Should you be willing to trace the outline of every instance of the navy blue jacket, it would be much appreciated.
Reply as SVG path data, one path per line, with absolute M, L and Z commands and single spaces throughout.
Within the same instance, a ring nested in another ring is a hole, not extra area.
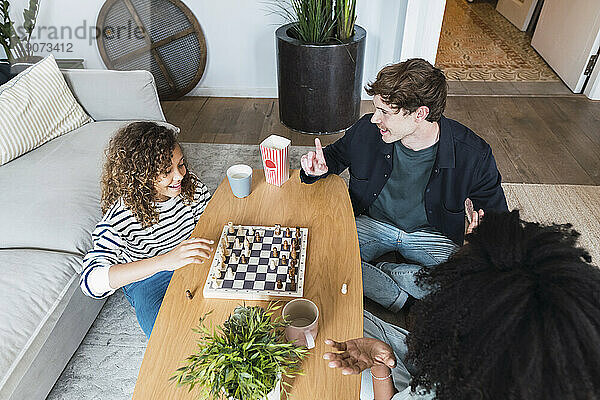
M 501 184 L 501 176 L 497 168 L 490 146 L 472 131 L 460 123 L 442 116 L 439 122 L 440 132 L 438 151 L 425 192 L 425 207 L 429 224 L 459 245 L 464 242 L 465 217 L 464 202 L 467 197 L 472 200 L 475 210 L 494 211 L 508 211 L 507 204 Z M 349 167 L 350 177 L 349 189 L 351 201 L 356 215 L 366 213 L 385 185 L 392 170 L 394 145 L 383 141 L 378 127 L 370 122 L 372 114 L 367 114 L 346 131 L 345 135 L 334 143 L 324 148 L 324 153 L 329 172 L 321 177 L 309 177 L 301 170 L 300 176 L 303 183 L 311 183 L 330 174 L 339 174 Z

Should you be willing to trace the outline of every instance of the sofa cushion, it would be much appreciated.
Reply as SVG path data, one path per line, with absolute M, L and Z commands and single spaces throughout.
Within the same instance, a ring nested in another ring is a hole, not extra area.
M 92 120 L 77 102 L 70 90 L 52 55 L 50 55 L 21 73 L 11 80 L 0 87 L 0 166 L 52 139 L 76 129 Z
M 0 248 L 34 248 L 68 252 L 84 255 L 92 245 L 91 232 L 102 217 L 100 206 L 100 179 L 103 160 L 103 153 L 111 136 L 121 127 L 129 123 L 122 121 L 102 121 L 88 124 L 72 132 L 55 139 L 32 151 L 0 167 L 0 180 L 3 184 L 3 188 L 0 192 Z M 162 122 L 173 129 L 172 125 Z
M 77 283 L 79 278 L 77 271 L 81 262 L 81 257 L 73 255 L 33 250 L 0 250 L 0 318 L 0 372 L 0 388 L 4 385 L 5 381 L 25 355 L 32 341 L 46 328 L 50 329 L 62 312 L 63 306 L 62 302 L 67 290 L 73 283 Z

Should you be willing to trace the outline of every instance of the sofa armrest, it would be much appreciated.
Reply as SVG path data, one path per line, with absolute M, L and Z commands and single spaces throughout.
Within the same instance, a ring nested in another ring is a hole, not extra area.
M 95 121 L 112 120 L 145 120 L 166 121 L 159 100 L 153 75 L 148 71 L 143 70 L 135 71 L 66 69 L 61 71 L 68 85 L 76 98 L 85 110 Z

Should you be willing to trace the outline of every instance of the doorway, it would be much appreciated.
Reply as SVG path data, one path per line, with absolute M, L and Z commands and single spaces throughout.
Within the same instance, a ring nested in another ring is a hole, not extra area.
M 531 46 L 532 29 L 522 32 L 496 10 L 497 0 L 476 0 L 472 3 L 465 0 L 447 0 L 436 59 L 436 65 L 444 71 L 449 81 L 471 82 L 497 82 L 550 83 L 554 91 L 558 89 L 565 93 L 571 93 L 548 65 Z M 532 84 L 524 85 L 531 88 Z M 548 85 L 537 86 L 541 88 Z

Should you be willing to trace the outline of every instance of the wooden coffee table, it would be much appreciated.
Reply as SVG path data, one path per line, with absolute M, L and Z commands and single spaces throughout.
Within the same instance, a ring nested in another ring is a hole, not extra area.
M 347 188 L 343 180 L 335 174 L 308 186 L 300 182 L 298 170 L 291 171 L 291 178 L 280 188 L 266 183 L 263 170 L 254 170 L 251 196 L 243 199 L 234 198 L 226 179 L 221 183 L 200 219 L 192 235 L 217 240 L 223 227 L 228 221 L 245 225 L 265 225 L 300 226 L 309 228 L 304 297 L 314 301 L 320 309 L 319 330 L 316 346 L 302 364 L 306 375 L 296 377 L 292 384 L 289 399 L 359 399 L 360 376 L 343 376 L 339 370 L 329 368 L 321 355 L 332 348 L 323 343 L 325 338 L 340 340 L 363 337 L 361 263 L 355 222 Z M 178 388 L 169 379 L 188 356 L 195 351 L 198 336 L 190 329 L 197 326 L 199 318 L 209 311 L 213 311 L 206 322 L 215 326 L 223 323 L 241 300 L 203 299 L 202 291 L 212 259 L 200 264 L 189 265 L 175 272 L 168 288 L 147 347 L 133 395 L 133 399 L 196 399 L 196 389 L 189 393 L 186 386 Z M 245 301 L 249 305 L 267 305 L 264 301 Z M 184 293 L 188 289 L 195 295 L 190 301 Z M 347 284 L 347 294 L 340 293 L 343 282 Z

